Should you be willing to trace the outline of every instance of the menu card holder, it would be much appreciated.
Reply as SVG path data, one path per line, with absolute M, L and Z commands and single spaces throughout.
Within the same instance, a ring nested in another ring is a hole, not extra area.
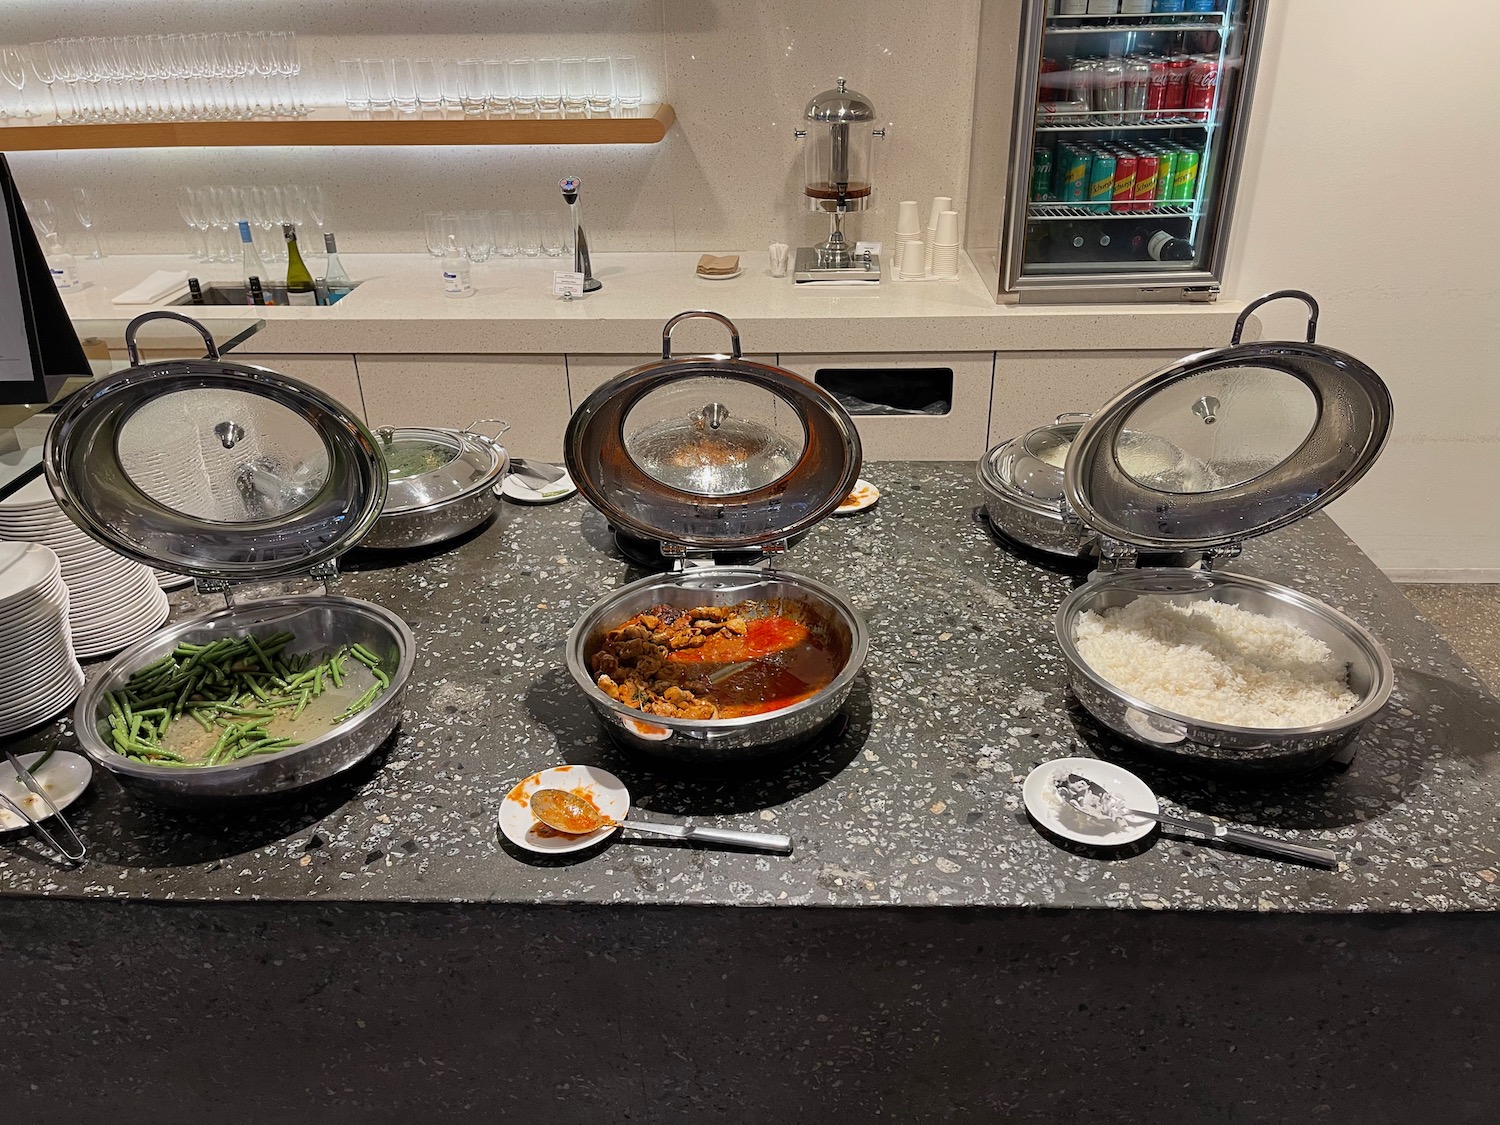
M 69 377 L 90 375 L 90 366 L 52 278 L 49 268 L 3 154 L 0 154 L 0 208 L 4 209 L 6 238 L 0 239 L 0 405 L 49 404 Z

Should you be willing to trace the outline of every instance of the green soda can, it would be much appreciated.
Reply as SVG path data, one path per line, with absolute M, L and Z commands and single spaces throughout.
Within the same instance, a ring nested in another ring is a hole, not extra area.
M 1172 202 L 1171 191 L 1172 179 L 1176 165 L 1177 151 L 1166 146 L 1157 150 L 1158 164 L 1156 195 L 1152 206 L 1159 206 Z
M 1082 203 L 1087 195 L 1090 166 L 1090 160 L 1088 156 L 1069 144 L 1064 154 L 1059 155 L 1059 197 L 1061 202 L 1075 204 Z
M 1088 198 L 1089 210 L 1098 213 L 1109 213 L 1112 205 L 1116 164 L 1116 158 L 1111 154 L 1102 150 L 1093 154 L 1090 164 Z
M 1197 150 L 1187 149 L 1178 149 L 1175 155 L 1171 184 L 1170 201 L 1175 202 L 1188 203 L 1194 199 L 1201 158 Z
M 1052 150 L 1045 147 L 1038 147 L 1034 150 L 1031 185 L 1031 200 L 1036 201 L 1044 201 L 1051 197 L 1054 171 Z

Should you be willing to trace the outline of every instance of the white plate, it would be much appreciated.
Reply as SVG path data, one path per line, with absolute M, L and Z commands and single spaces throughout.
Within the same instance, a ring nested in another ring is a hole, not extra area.
M 5 606 L 46 590 L 59 566 L 56 554 L 44 545 L 28 542 L 0 542 L 0 606 Z
M 744 267 L 742 266 L 731 273 L 725 274 L 707 274 L 695 271 L 695 276 L 700 279 L 714 281 L 730 280 L 741 276 L 744 271 Z
M 23 731 L 54 719 L 73 704 L 81 690 L 85 677 L 80 668 L 76 675 L 59 683 L 51 693 L 39 699 L 26 709 L 9 710 L 0 715 L 0 736 L 8 736 Z
M 520 482 L 515 476 L 507 475 L 503 480 L 500 491 L 505 498 L 521 503 L 544 504 L 556 502 L 571 497 L 577 490 L 577 486 L 564 469 L 563 476 L 539 490 Z
M 581 790 L 591 798 L 604 815 L 613 819 L 623 819 L 629 812 L 629 792 L 615 775 L 597 767 L 578 765 L 565 765 L 547 769 L 524 778 L 514 786 L 503 800 L 498 819 L 500 831 L 513 843 L 526 850 L 539 853 L 563 853 L 581 850 L 595 845 L 617 830 L 612 825 L 581 836 L 557 834 L 537 822 L 530 811 L 529 802 L 531 794 L 542 788 L 557 788 L 571 791 Z
M 834 514 L 839 515 L 852 514 L 867 509 L 875 504 L 881 496 L 880 489 L 861 477 L 856 483 L 852 491 L 836 508 Z
M 1094 819 L 1077 810 L 1056 793 L 1053 779 L 1060 774 L 1075 773 L 1094 781 L 1114 792 L 1130 807 L 1150 812 L 1160 811 L 1157 799 L 1148 786 L 1134 774 L 1111 763 L 1091 758 L 1065 758 L 1042 763 L 1029 774 L 1024 783 L 1023 796 L 1027 809 L 1040 824 L 1061 837 L 1087 845 L 1113 847 L 1131 843 L 1144 837 L 1156 827 L 1155 822 L 1142 818 L 1128 817 L 1118 823 Z
M 89 762 L 81 755 L 58 750 L 33 774 L 53 803 L 60 811 L 75 801 L 89 785 L 92 772 Z M 51 816 L 44 804 L 25 785 L 19 778 L 8 760 L 0 759 L 0 792 L 36 819 L 44 820 Z M 0 803 L 0 832 L 30 827 L 7 807 Z M 21 761 L 28 769 L 43 755 L 39 752 L 19 755 Z

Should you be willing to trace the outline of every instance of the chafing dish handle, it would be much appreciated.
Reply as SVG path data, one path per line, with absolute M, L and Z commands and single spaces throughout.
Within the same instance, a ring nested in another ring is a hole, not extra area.
M 1249 303 L 1237 317 L 1231 339 L 1231 346 L 1240 345 L 1243 330 L 1251 314 L 1260 307 L 1271 301 L 1282 298 L 1293 298 L 1306 302 L 1310 311 L 1306 339 L 1309 344 L 1314 343 L 1319 313 L 1319 307 L 1317 302 L 1308 292 L 1292 289 L 1277 291 L 1264 295 Z
M 205 359 L 212 360 L 220 358 L 220 354 L 212 335 L 203 324 L 185 315 L 165 310 L 149 310 L 139 315 L 129 322 L 124 331 L 124 338 L 130 363 L 132 367 L 141 365 L 139 348 L 136 342 L 136 335 L 140 327 L 147 322 L 158 319 L 169 319 L 179 321 L 193 328 L 203 339 L 206 350 Z

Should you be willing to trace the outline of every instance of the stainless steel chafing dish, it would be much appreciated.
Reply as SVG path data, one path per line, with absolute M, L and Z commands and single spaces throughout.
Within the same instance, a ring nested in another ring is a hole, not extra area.
M 379 520 L 359 545 L 366 549 L 409 549 L 432 545 L 461 535 L 483 524 L 499 507 L 498 487 L 511 462 L 498 437 L 510 428 L 506 423 L 486 418 L 460 430 L 430 427 L 381 427 L 377 432 L 388 473 L 387 491 Z M 478 427 L 491 421 L 500 427 L 494 438 L 479 432 Z

